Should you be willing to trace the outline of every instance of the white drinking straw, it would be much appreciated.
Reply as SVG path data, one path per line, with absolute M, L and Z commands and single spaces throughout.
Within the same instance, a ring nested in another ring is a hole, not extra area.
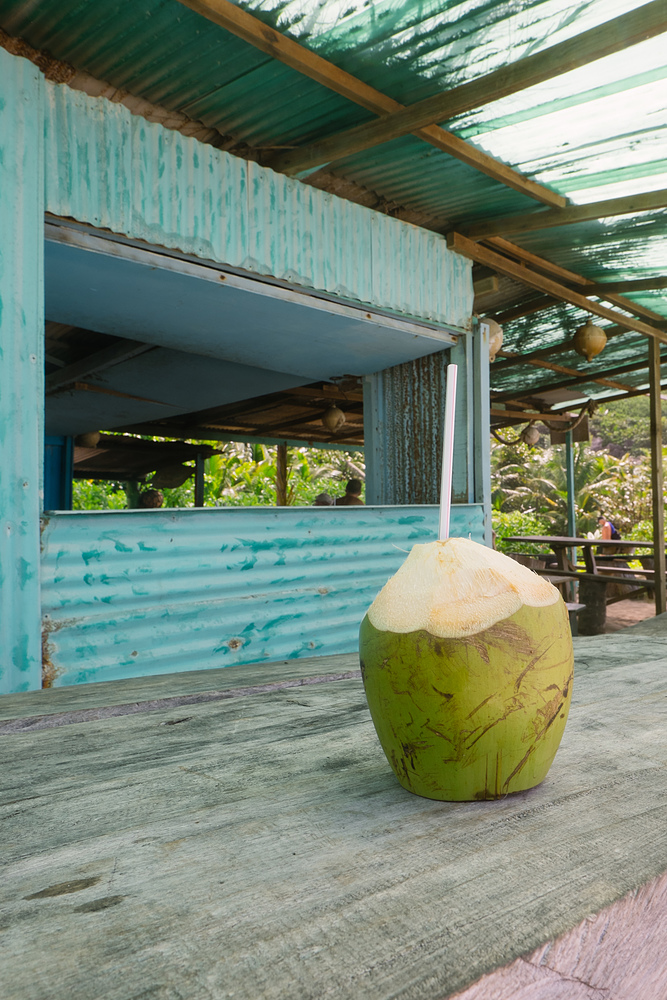
M 453 459 L 457 373 L 457 364 L 451 364 L 447 368 L 443 451 L 440 501 L 439 540 L 443 540 L 449 537 Z

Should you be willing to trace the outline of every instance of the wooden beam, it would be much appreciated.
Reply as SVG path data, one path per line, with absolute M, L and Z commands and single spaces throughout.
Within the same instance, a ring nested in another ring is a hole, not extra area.
M 610 287 L 596 283 L 581 275 L 561 267 L 544 258 L 530 252 L 514 243 L 502 238 L 492 238 L 487 241 L 492 247 L 529 265 L 584 288 L 587 296 L 594 295 L 614 304 L 635 315 L 639 315 L 651 320 L 658 325 L 663 325 L 667 323 L 667 317 L 644 307 L 618 294 Z M 542 308 L 546 308 L 552 300 L 548 298 Z
M 499 409 L 495 409 L 492 407 L 490 411 L 491 418 L 501 418 L 505 417 L 528 421 L 545 419 L 562 422 L 572 421 L 572 414 L 560 414 L 549 412 L 515 411 Z
M 610 217 L 661 209 L 667 206 L 667 189 L 660 190 L 581 205 L 514 215 L 480 222 L 460 227 L 460 232 L 474 240 L 482 240 L 492 236 L 514 234 L 573 224 Z
M 653 0 L 639 8 L 606 22 L 580 34 L 501 68 L 491 73 L 372 121 L 290 152 L 283 152 L 274 156 L 268 164 L 275 169 L 289 173 L 312 169 L 402 136 L 425 126 L 448 120 L 461 113 L 479 107 L 563 74 L 661 33 L 667 30 L 667 9 L 664 0 Z
M 57 391 L 64 386 L 136 357 L 153 349 L 155 345 L 128 340 L 119 342 L 85 357 L 47 376 L 45 380 L 45 390 L 47 395 Z
M 635 362 L 630 362 L 612 367 L 596 373 L 587 374 L 582 372 L 577 372 L 568 378 L 556 383 L 547 383 L 526 388 L 525 392 L 514 389 L 510 392 L 493 394 L 493 400 L 498 402 L 507 400 L 513 402 L 523 397 L 528 399 L 540 396 L 542 393 L 556 390 L 565 389 L 575 385 L 593 382 L 603 382 L 607 380 L 609 376 L 620 375 L 647 368 L 646 360 Z M 615 385 L 611 384 L 611 388 L 618 388 L 624 391 L 632 391 L 632 387 L 619 384 Z
M 491 275 L 473 282 L 473 290 L 475 298 L 497 293 L 499 289 L 499 281 L 497 275 Z
M 494 371 L 518 364 L 526 364 L 531 359 L 548 358 L 552 355 L 574 350 L 572 339 L 557 344 L 525 353 L 519 352 L 512 353 L 507 351 L 499 351 L 497 357 L 502 360 L 494 362 Z M 616 326 L 604 328 L 608 340 L 621 336 L 627 335 L 633 332 Z
M 184 5 L 274 58 L 338 94 L 380 116 L 405 109 L 403 105 L 326 60 L 287 36 L 282 34 L 227 0 L 178 0 Z M 544 204 L 563 208 L 567 203 L 567 198 L 528 178 L 454 135 L 435 125 L 428 125 L 414 132 L 423 140 L 500 182 Z
M 531 299 L 523 305 L 519 305 L 514 308 L 505 310 L 499 313 L 495 313 L 494 317 L 497 322 L 502 325 L 520 318 L 542 312 L 561 301 L 546 295 L 535 299 Z M 498 352 L 501 357 L 503 352 Z
M 284 395 L 287 397 L 291 396 L 315 399 L 331 399 L 331 401 L 363 401 L 363 392 L 353 390 L 345 392 L 333 386 L 324 386 L 320 389 L 305 386 L 303 387 L 296 387 L 288 390 L 284 390 Z
M 636 292 L 650 290 L 657 290 L 667 288 L 667 276 L 653 278 L 597 283 L 594 287 L 602 293 L 607 291 L 616 292 Z
M 581 371 L 542 360 L 534 359 L 526 360 L 526 364 L 536 367 L 572 377 L 577 381 L 589 381 L 598 383 L 612 388 L 616 388 L 625 391 L 629 391 L 634 387 L 600 377 L 583 376 Z
M 667 344 L 667 334 L 662 331 L 639 320 L 633 319 L 590 300 L 583 295 L 533 271 L 527 267 L 517 263 L 457 233 L 451 233 L 448 237 L 449 248 L 496 271 L 506 274 L 520 282 L 577 306 L 587 312 L 606 318 L 627 329 L 653 337 Z
M 103 386 L 78 381 L 71 383 L 70 388 L 75 391 L 92 392 L 125 399 L 130 399 L 165 406 L 172 407 L 174 404 L 163 401 L 121 392 Z M 57 391 L 64 391 L 62 388 Z

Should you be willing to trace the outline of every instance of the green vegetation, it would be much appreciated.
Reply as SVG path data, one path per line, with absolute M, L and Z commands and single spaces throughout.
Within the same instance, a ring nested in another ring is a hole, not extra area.
M 650 449 L 650 434 L 649 401 L 648 396 L 638 396 L 633 398 L 619 400 L 600 406 L 590 420 L 591 439 L 600 447 L 607 449 L 614 455 L 628 453 L 637 459 Z M 667 441 L 667 421 L 663 416 L 663 440 Z
M 204 506 L 274 506 L 276 502 L 276 446 L 207 442 L 214 445 L 221 453 L 206 460 L 204 480 Z M 345 481 L 364 470 L 363 453 L 303 447 L 288 449 L 287 503 L 291 505 L 311 505 L 318 493 L 327 492 L 334 496 L 343 495 Z M 136 505 L 137 483 L 129 483 L 75 480 L 73 484 L 73 506 L 74 510 L 97 509 L 117 509 Z M 162 490 L 165 507 L 194 507 L 194 477 L 180 487 Z M 148 488 L 151 484 L 150 476 L 140 488 Z
M 598 514 L 602 512 L 612 520 L 624 538 L 649 540 L 652 536 L 652 501 L 650 470 L 648 401 L 644 396 L 608 404 L 597 411 L 591 422 L 591 433 L 599 450 L 592 450 L 589 443 L 574 445 L 575 503 L 578 534 L 584 534 L 596 531 Z M 494 511 L 494 529 L 501 540 L 497 546 L 504 551 L 511 547 L 501 541 L 506 536 L 526 534 L 565 534 L 567 530 L 567 498 L 564 445 L 550 447 L 543 437 L 537 447 L 531 448 L 521 443 L 506 445 L 492 441 L 492 495 Z

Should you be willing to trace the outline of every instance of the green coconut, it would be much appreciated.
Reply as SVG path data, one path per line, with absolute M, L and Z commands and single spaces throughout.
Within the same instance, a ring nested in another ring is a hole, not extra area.
M 381 745 L 400 783 L 410 791 L 429 798 L 452 801 L 493 799 L 535 786 L 545 778 L 558 748 L 567 720 L 573 681 L 573 652 L 567 610 L 558 591 L 550 583 L 503 554 L 466 539 L 454 538 L 416 546 L 372 604 L 360 628 L 360 652 L 362 675 L 371 714 Z

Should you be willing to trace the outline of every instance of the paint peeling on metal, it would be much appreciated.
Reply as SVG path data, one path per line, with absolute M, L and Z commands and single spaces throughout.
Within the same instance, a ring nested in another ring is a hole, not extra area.
M 414 543 L 434 540 L 437 532 L 437 507 L 318 508 L 246 508 L 185 511 L 63 513 L 50 515 L 43 535 L 42 600 L 48 631 L 49 675 L 54 686 L 353 651 L 356 647 L 360 621 L 378 591 L 399 566 Z M 482 540 L 483 512 L 480 505 L 460 505 L 453 509 L 453 533 Z M 100 556 L 87 567 L 82 553 L 95 550 Z
M 47 164 L 46 202 L 48 212 L 155 244 L 336 296 L 460 330 L 469 330 L 473 296 L 471 263 L 448 250 L 444 238 L 329 194 L 132 115 L 125 107 L 46 82 L 46 160 Z

